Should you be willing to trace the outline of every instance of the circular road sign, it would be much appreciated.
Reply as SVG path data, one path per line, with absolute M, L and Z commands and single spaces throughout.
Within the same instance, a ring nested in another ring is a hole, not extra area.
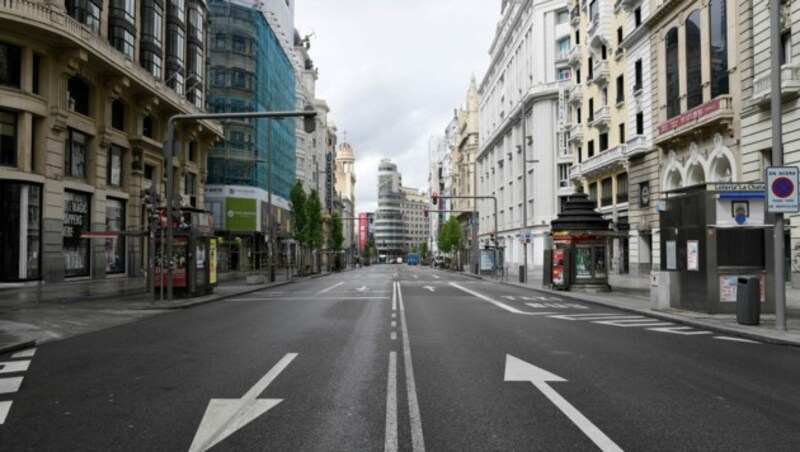
M 771 186 L 771 190 L 776 197 L 783 199 L 787 198 L 793 195 L 795 190 L 794 183 L 790 178 L 786 177 L 777 177 L 773 182 Z

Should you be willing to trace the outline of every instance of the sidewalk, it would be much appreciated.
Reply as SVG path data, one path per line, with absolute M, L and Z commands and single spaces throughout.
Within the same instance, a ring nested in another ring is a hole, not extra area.
M 248 284 L 244 278 L 221 281 L 211 295 L 189 298 L 175 298 L 172 302 L 152 301 L 145 289 L 144 279 L 129 278 L 124 281 L 111 279 L 78 281 L 48 285 L 21 285 L 17 287 L 5 287 L 0 290 L 0 355 L 31 346 L 120 325 L 162 313 L 169 310 L 185 308 L 300 281 L 330 275 L 326 272 L 289 280 L 286 272 L 277 271 L 275 283 Z
M 613 274 L 608 277 L 613 291 L 606 293 L 588 293 L 559 291 L 543 288 L 541 271 L 528 271 L 528 283 L 519 283 L 519 273 L 510 269 L 506 278 L 495 280 L 499 283 L 557 295 L 559 297 L 592 302 L 601 305 L 705 329 L 754 340 L 780 344 L 800 346 L 800 289 L 794 289 L 787 286 L 786 302 L 787 331 L 776 330 L 774 314 L 761 314 L 759 326 L 741 325 L 737 322 L 735 314 L 710 314 L 676 309 L 662 310 L 655 310 L 651 307 L 650 292 L 650 279 L 649 275 L 639 277 Z M 491 277 L 464 273 L 470 276 L 491 281 Z

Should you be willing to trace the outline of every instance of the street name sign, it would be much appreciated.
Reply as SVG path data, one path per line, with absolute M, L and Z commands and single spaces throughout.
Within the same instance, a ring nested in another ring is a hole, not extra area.
M 795 213 L 800 212 L 800 197 L 798 194 L 798 178 L 800 171 L 797 167 L 767 167 L 766 172 L 767 213 Z

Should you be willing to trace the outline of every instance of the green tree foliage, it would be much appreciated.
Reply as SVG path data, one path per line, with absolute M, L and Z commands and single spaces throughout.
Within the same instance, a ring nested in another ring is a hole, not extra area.
M 411 253 L 416 255 L 418 250 L 417 245 L 412 245 L 411 249 Z
M 307 228 L 308 224 L 306 207 L 307 201 L 307 196 L 303 188 L 302 183 L 298 180 L 292 189 L 290 196 L 290 212 L 292 224 L 292 236 L 301 246 L 305 244 L 307 236 Z
M 322 218 L 322 207 L 318 193 L 316 190 L 312 190 L 307 200 L 306 207 L 306 217 L 307 221 L 306 236 L 306 244 L 313 249 L 320 249 L 322 246 L 324 241 L 323 237 Z
M 421 248 L 421 254 L 423 258 L 427 257 L 428 251 L 428 244 L 423 242 L 421 245 L 420 250 Z
M 457 249 L 461 241 L 461 230 L 458 221 L 452 216 L 440 229 L 439 236 L 437 242 L 440 250 L 446 253 L 449 253 Z
M 342 246 L 344 242 L 343 226 L 341 218 L 338 212 L 334 212 L 332 216 L 331 222 L 332 232 L 332 248 L 334 251 L 338 251 L 342 250 Z

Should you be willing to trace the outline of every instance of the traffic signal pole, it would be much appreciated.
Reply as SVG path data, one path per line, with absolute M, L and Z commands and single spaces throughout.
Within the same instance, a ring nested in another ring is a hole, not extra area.
M 783 166 L 782 127 L 781 68 L 780 52 L 782 48 L 780 23 L 782 16 L 781 12 L 782 2 L 775 0 L 771 0 L 770 5 L 771 35 L 771 106 L 772 128 L 772 166 Z M 784 246 L 784 213 L 776 213 L 773 232 L 774 247 L 773 251 L 775 272 L 775 301 L 776 329 L 785 331 L 787 327 L 786 320 L 785 279 Z
M 166 160 L 167 180 L 166 194 L 167 202 L 167 232 L 166 255 L 162 261 L 162 270 L 166 260 L 167 268 L 167 301 L 173 301 L 173 272 L 174 266 L 173 257 L 173 242 L 174 238 L 173 229 L 174 173 L 173 162 L 175 154 L 175 124 L 180 121 L 184 122 L 188 121 L 230 119 L 267 118 L 280 119 L 290 117 L 304 117 L 304 130 L 308 133 L 313 132 L 316 126 L 314 119 L 317 115 L 312 105 L 307 105 L 303 111 L 277 111 L 255 112 L 221 113 L 195 114 L 183 114 L 171 116 L 167 122 L 167 134 L 163 149 Z M 270 181 L 272 180 L 272 175 L 268 174 Z M 268 152 L 273 152 L 270 148 Z

